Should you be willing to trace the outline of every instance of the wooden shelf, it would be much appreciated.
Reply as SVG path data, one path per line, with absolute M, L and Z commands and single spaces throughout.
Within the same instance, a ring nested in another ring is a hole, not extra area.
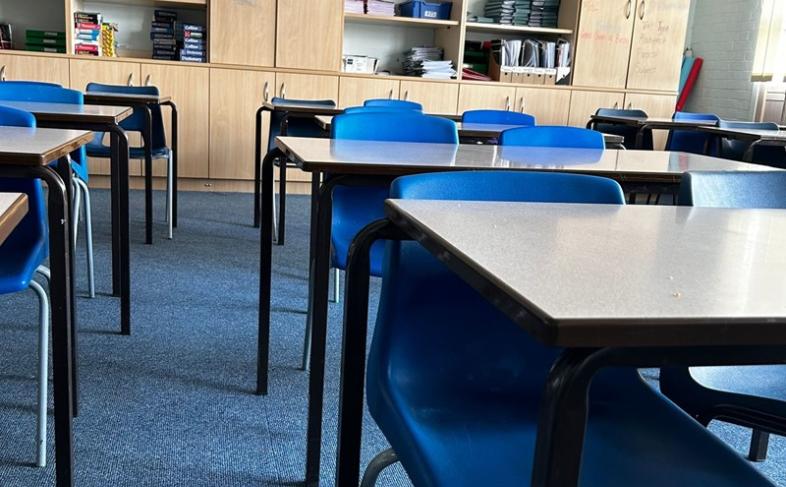
M 207 0 L 88 0 L 91 2 L 116 4 L 125 5 L 140 6 L 172 8 L 178 8 L 201 9 L 207 7 Z
M 466 27 L 468 31 L 498 32 L 503 33 L 525 33 L 547 35 L 572 35 L 573 31 L 569 29 L 551 28 L 533 27 L 525 26 L 505 25 L 485 23 L 467 22 Z
M 357 22 L 378 23 L 392 25 L 404 25 L 428 27 L 450 27 L 459 25 L 459 21 L 447 20 L 437 20 L 420 18 L 380 16 L 351 13 L 344 13 L 345 21 Z

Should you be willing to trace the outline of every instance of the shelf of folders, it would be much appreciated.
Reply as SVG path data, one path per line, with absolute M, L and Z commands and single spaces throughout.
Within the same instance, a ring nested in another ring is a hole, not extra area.
M 528 39 L 502 39 L 479 42 L 467 41 L 465 52 L 483 52 L 487 54 L 488 63 L 486 75 L 492 80 L 519 84 L 554 85 L 567 80 L 570 73 L 571 59 L 571 43 L 564 39 L 550 40 Z

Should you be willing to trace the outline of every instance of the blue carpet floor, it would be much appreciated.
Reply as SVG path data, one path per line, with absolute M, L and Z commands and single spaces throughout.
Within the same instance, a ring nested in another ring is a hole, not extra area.
M 303 338 L 306 298 L 308 203 L 304 197 L 290 197 L 286 247 L 274 247 L 273 305 L 270 396 L 254 397 L 258 276 L 258 231 L 250 227 L 251 195 L 181 192 L 180 225 L 173 241 L 164 240 L 165 226 L 158 222 L 154 246 L 143 246 L 142 194 L 132 192 L 132 337 L 118 336 L 118 300 L 109 296 L 110 242 L 108 192 L 94 191 L 94 210 L 98 298 L 78 300 L 81 395 L 81 416 L 75 420 L 76 484 L 81 487 L 128 486 L 297 486 L 303 477 L 307 375 L 298 369 Z M 50 413 L 50 466 L 41 470 L 31 466 L 34 457 L 36 342 L 36 301 L 31 291 L 0 299 L 0 487 L 53 485 L 53 443 Z M 341 308 L 331 304 L 322 485 L 333 485 Z M 786 440 L 773 437 L 768 461 L 758 466 L 778 484 L 786 487 Z M 716 423 L 711 428 L 740 452 L 746 452 L 749 431 Z M 364 436 L 364 464 L 387 444 L 367 417 Z M 403 470 L 396 465 L 383 474 L 379 486 L 410 485 Z M 79 293 L 85 294 L 83 252 L 80 245 L 77 268 Z M 163 195 L 157 194 L 157 218 L 163 217 Z

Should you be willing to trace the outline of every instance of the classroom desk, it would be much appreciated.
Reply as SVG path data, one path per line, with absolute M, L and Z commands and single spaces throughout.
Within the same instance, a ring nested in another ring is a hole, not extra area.
M 518 125 L 494 124 L 456 122 L 457 129 L 460 137 L 485 138 L 494 139 L 499 137 L 503 131 L 522 127 Z M 605 143 L 608 148 L 622 148 L 624 141 L 624 137 L 613 134 L 603 134 Z M 323 131 L 330 132 L 333 115 L 318 115 L 313 118 Z
M 624 125 L 637 128 L 636 143 L 635 149 L 639 149 L 642 147 L 644 134 L 646 130 L 658 129 L 667 130 L 697 130 L 703 127 L 714 126 L 718 124 L 717 120 L 712 119 L 702 120 L 676 120 L 669 118 L 660 118 L 654 117 L 644 118 L 620 116 L 602 115 L 592 115 L 586 127 L 592 129 L 596 124 L 601 123 Z
M 786 130 L 765 130 L 732 128 L 709 127 L 701 127 L 700 131 L 722 138 L 727 138 L 747 141 L 751 141 L 743 156 L 743 160 L 747 162 L 752 162 L 753 155 L 755 147 L 759 145 L 779 146 L 786 147 Z
M 145 125 L 142 131 L 142 136 L 145 153 L 145 165 L 144 169 L 145 179 L 145 244 L 153 244 L 153 206 L 152 183 L 153 174 L 152 163 L 152 115 L 150 107 L 155 105 L 164 106 L 169 106 L 171 110 L 172 154 L 172 226 L 177 228 L 177 186 L 178 164 L 178 114 L 176 105 L 172 100 L 171 96 L 162 95 L 134 94 L 92 91 L 84 93 L 85 103 L 99 105 L 104 105 L 130 107 L 136 110 L 142 110 L 145 115 Z
M 683 207 L 398 200 L 386 201 L 386 218 L 358 236 L 352 246 L 363 251 L 350 262 L 347 279 L 342 365 L 339 443 L 336 486 L 357 485 L 362 421 L 368 296 L 368 268 L 362 269 L 372 242 L 380 238 L 415 240 L 541 343 L 565 349 L 549 374 L 539 419 L 532 486 L 577 486 L 586 418 L 588 389 L 592 376 L 605 366 L 658 367 L 677 366 L 770 364 L 786 362 L 786 261 L 779 257 L 786 242 L 786 211 L 718 209 Z M 560 258 L 554 259 L 554 249 L 560 249 Z
M 318 481 L 321 440 L 321 426 L 329 277 L 329 260 L 332 203 L 332 189 L 339 184 L 378 184 L 402 175 L 438 171 L 495 169 L 552 171 L 599 175 L 614 178 L 629 190 L 650 193 L 674 191 L 684 172 L 701 170 L 754 171 L 773 169 L 700 155 L 671 152 L 508 147 L 470 144 L 462 145 L 342 140 L 289 137 L 278 137 L 276 141 L 279 150 L 302 170 L 312 173 L 312 185 L 319 187 L 321 173 L 330 173 L 332 178 L 312 193 L 312 204 L 309 291 L 309 315 L 312 325 L 311 368 L 309 378 L 309 407 L 306 478 L 307 484 Z M 257 394 L 266 394 L 269 350 L 272 232 L 272 199 L 264 198 L 262 202 L 258 360 L 257 367 Z M 273 161 L 267 157 L 262 167 L 262 190 L 264 194 L 273 189 Z
M 126 133 L 120 126 L 121 122 L 131 116 L 133 112 L 132 108 L 117 106 L 83 105 L 62 103 L 4 101 L 0 99 L 0 105 L 7 106 L 31 112 L 36 118 L 38 127 L 85 130 L 109 133 L 113 154 L 111 161 L 111 174 L 112 252 L 112 295 L 120 297 L 121 319 L 121 334 L 130 335 L 130 279 L 128 189 L 129 145 Z
M 28 199 L 26 194 L 22 193 L 0 193 L 0 247 L 28 212 Z
M 68 154 L 91 141 L 94 134 L 86 131 L 0 127 L 0 177 L 30 177 L 39 178 L 47 184 L 48 192 L 49 263 L 51 274 L 49 289 L 51 316 L 55 425 L 56 482 L 58 487 L 73 486 L 73 445 L 72 418 L 76 412 L 76 387 L 72 382 L 75 378 L 75 328 L 73 281 L 73 242 L 70 236 L 70 196 L 72 171 Z M 56 169 L 49 166 L 51 161 L 58 161 Z

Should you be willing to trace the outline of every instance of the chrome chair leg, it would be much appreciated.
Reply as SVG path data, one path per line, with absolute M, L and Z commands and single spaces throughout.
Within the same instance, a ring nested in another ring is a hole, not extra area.
M 389 448 L 376 455 L 369 463 L 365 471 L 360 484 L 360 487 L 374 487 L 377 481 L 379 476 L 384 469 L 393 464 L 398 462 L 398 458 L 395 452 L 392 448 Z
M 172 151 L 169 151 L 167 163 L 167 179 L 166 212 L 166 220 L 168 224 L 168 239 L 172 240 L 173 236 L 173 160 L 173 156 Z
M 78 178 L 74 177 L 72 179 L 72 203 L 71 226 L 71 234 L 74 247 L 77 241 L 81 200 L 81 189 L 77 182 Z
M 36 465 L 39 467 L 45 467 L 47 462 L 47 451 L 46 447 L 47 427 L 48 383 L 48 350 L 49 328 L 49 301 L 47 293 L 39 283 L 31 280 L 29 286 L 37 295 L 39 300 L 39 346 L 38 391 L 36 445 Z
M 271 195 L 273 203 L 272 207 L 273 209 L 273 234 L 276 241 L 278 240 L 278 220 L 277 201 L 276 194 L 274 189 Z M 273 186 L 275 187 L 275 183 Z
M 304 339 L 303 353 L 302 362 L 302 370 L 306 371 L 310 371 L 310 357 L 312 342 L 312 326 L 310 318 L 306 320 L 307 322 Z
M 74 180 L 77 187 L 81 189 L 82 197 L 84 204 L 84 213 L 86 250 L 87 270 L 89 293 L 90 298 L 95 298 L 95 281 L 93 243 L 92 216 L 90 191 L 86 183 L 80 179 L 76 178 Z
M 338 268 L 334 268 L 333 271 L 334 278 L 333 295 L 330 302 L 336 303 L 340 303 L 340 271 Z

